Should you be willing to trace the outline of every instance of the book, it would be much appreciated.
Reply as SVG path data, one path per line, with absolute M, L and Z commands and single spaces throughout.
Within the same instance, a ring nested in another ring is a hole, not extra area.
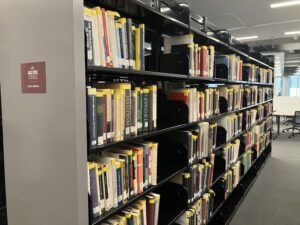
M 88 192 L 90 196 L 91 201 L 91 205 L 92 213 L 93 218 L 96 218 L 101 215 L 100 214 L 99 198 L 98 194 L 99 188 L 99 183 L 97 175 L 96 164 L 94 163 L 89 163 L 87 164 L 88 174 Z
M 89 147 L 92 149 L 94 149 L 98 147 L 98 143 L 97 142 L 98 138 L 97 123 L 97 110 L 96 105 L 97 107 L 97 101 L 96 96 L 97 92 L 96 88 L 87 88 L 87 119 L 88 123 L 89 143 Z

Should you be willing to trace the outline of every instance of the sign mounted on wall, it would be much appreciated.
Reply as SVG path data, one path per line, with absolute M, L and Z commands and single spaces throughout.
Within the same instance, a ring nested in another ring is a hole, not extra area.
M 22 93 L 46 93 L 46 65 L 45 61 L 41 62 L 37 62 L 27 63 L 21 64 L 21 77 L 22 89 Z

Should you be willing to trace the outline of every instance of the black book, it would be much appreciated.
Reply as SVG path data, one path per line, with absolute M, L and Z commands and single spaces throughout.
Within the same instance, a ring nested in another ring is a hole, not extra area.
M 144 132 L 148 132 L 149 130 L 149 89 L 143 89 L 143 109 L 142 113 L 143 117 L 143 126 L 142 131 Z
M 96 115 L 96 88 L 88 88 L 87 91 L 88 92 L 87 99 L 87 114 L 88 118 L 87 119 L 88 123 L 89 139 L 89 145 L 91 149 L 93 149 L 97 148 L 97 141 L 98 137 Z
M 129 69 L 133 69 L 134 62 L 133 53 L 132 36 L 132 20 L 129 18 L 127 18 L 126 23 L 127 35 L 128 51 L 129 67 Z
M 94 63 L 93 46 L 93 39 L 92 26 L 92 22 L 86 18 L 85 17 L 84 24 L 84 28 L 86 47 L 86 54 L 87 64 L 89 65 L 93 65 Z

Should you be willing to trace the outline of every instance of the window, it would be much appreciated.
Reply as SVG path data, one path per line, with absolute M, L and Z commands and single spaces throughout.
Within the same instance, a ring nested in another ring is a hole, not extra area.
M 289 96 L 300 96 L 300 75 L 291 75 L 293 76 L 289 76 Z
M 275 95 L 278 96 L 282 96 L 284 95 L 283 88 L 283 77 L 275 77 Z

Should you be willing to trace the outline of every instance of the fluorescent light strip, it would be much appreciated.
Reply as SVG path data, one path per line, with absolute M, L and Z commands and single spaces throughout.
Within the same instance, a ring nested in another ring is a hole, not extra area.
M 300 5 L 300 0 L 294 0 L 296 1 L 291 1 L 283 2 L 275 3 L 270 5 L 271 8 L 276 8 L 287 7 L 296 5 Z
M 240 37 L 234 38 L 239 41 L 241 40 L 244 40 L 255 39 L 259 37 L 257 36 L 247 36 L 243 37 Z
M 289 31 L 291 32 L 286 32 L 283 34 L 287 35 L 291 35 L 300 34 L 300 31 Z
M 290 61 L 285 61 L 285 63 L 300 63 L 300 60 L 292 60 Z

